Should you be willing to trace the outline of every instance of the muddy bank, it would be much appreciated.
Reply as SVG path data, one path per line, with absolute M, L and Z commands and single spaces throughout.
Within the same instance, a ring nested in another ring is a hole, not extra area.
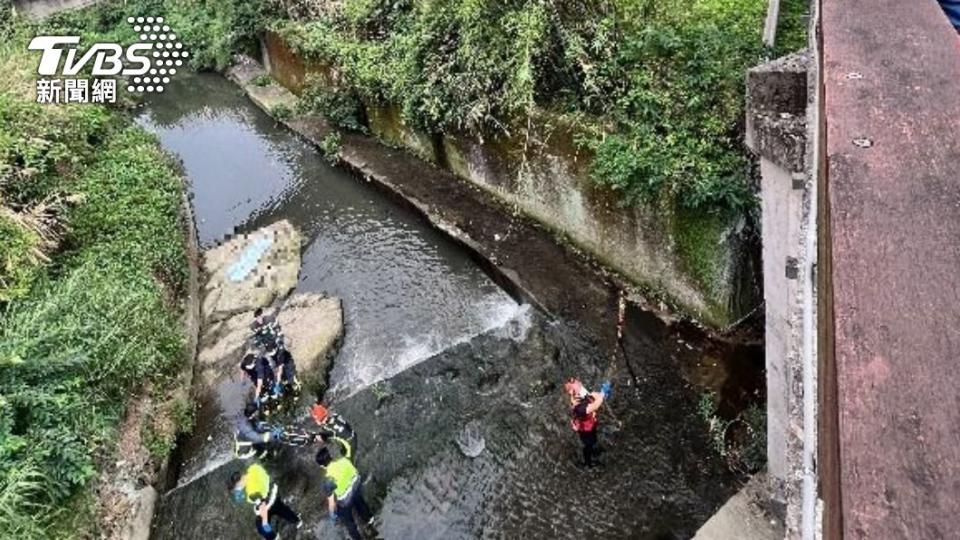
M 554 318 L 577 321 L 599 346 L 612 350 L 615 344 L 617 308 L 620 291 L 627 291 L 633 306 L 656 315 L 666 323 L 668 336 L 664 344 L 665 352 L 687 376 L 687 381 L 698 389 L 720 395 L 721 409 L 730 418 L 748 404 L 764 400 L 762 332 L 743 327 L 730 339 L 709 332 L 691 321 L 680 320 L 668 313 L 667 306 L 648 300 L 624 280 L 566 242 L 562 237 L 502 205 L 486 192 L 402 150 L 389 148 L 362 134 L 333 129 L 321 116 L 295 114 L 280 121 L 309 141 L 319 145 L 327 135 L 340 131 L 343 142 L 338 156 L 345 167 L 410 208 L 463 245 L 496 282 L 517 299 L 535 305 Z M 251 82 L 265 71 L 255 61 L 244 58 L 228 72 L 229 77 L 242 86 L 253 101 L 268 112 L 281 103 L 293 111 L 298 98 L 279 85 L 257 86 Z
M 572 538 L 601 533 L 612 537 L 690 539 L 700 524 L 733 492 L 734 480 L 717 457 L 711 457 L 700 420 L 674 365 L 657 344 L 665 336 L 666 328 L 646 339 L 627 339 L 626 351 L 644 365 L 641 385 L 635 387 L 623 364 L 611 369 L 616 393 L 612 409 L 604 414 L 601 440 L 606 449 L 603 470 L 578 469 L 578 441 L 564 420 L 567 412 L 557 384 L 572 372 L 595 383 L 607 368 L 597 368 L 597 345 L 581 338 L 581 329 L 548 321 L 532 309 L 518 321 L 453 348 L 333 405 L 353 423 L 359 434 L 358 466 L 366 476 L 365 492 L 380 516 L 380 534 L 387 538 Z M 248 507 L 230 504 L 224 482 L 238 465 L 231 464 L 164 496 L 156 538 L 210 537 L 243 538 L 250 535 L 252 518 Z M 320 474 L 309 449 L 285 452 L 267 463 L 290 503 L 305 515 L 306 527 L 296 536 L 335 538 L 318 494 Z M 466 458 L 455 441 L 468 421 L 477 427 L 486 444 L 477 458 Z

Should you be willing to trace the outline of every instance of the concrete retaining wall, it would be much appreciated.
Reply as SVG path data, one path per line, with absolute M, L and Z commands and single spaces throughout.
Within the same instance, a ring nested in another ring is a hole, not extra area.
M 517 211 L 529 215 L 618 272 L 670 302 L 684 312 L 714 327 L 727 326 L 755 308 L 760 296 L 751 264 L 750 248 L 739 235 L 743 222 L 676 211 L 668 201 L 653 207 L 621 207 L 621 196 L 592 182 L 587 171 L 592 155 L 574 144 L 577 129 L 542 111 L 531 124 L 508 135 L 484 139 L 463 133 L 431 134 L 420 132 L 405 124 L 399 109 L 391 104 L 367 104 L 364 110 L 371 132 L 388 145 L 404 148 L 491 193 Z M 329 68 L 302 60 L 276 35 L 268 32 L 262 41 L 263 63 L 278 82 L 296 93 L 302 89 L 308 73 L 335 87 L 338 75 Z

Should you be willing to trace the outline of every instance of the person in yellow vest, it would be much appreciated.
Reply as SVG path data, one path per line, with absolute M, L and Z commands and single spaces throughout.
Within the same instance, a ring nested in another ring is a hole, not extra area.
M 263 466 L 257 463 L 253 463 L 243 472 L 237 471 L 230 478 L 229 487 L 233 492 L 234 499 L 238 502 L 245 501 L 253 505 L 256 516 L 255 522 L 258 533 L 266 540 L 278 540 L 279 536 L 276 526 L 270 523 L 274 515 L 295 526 L 298 530 L 303 524 L 301 516 L 285 504 L 278 493 L 278 486 L 271 480 L 269 475 Z
M 317 452 L 316 461 L 324 470 L 324 478 L 321 491 L 327 495 L 327 502 L 330 519 L 335 523 L 342 522 L 353 540 L 358 540 L 362 538 L 353 514 L 355 510 L 362 523 L 368 525 L 372 524 L 372 515 L 362 495 L 362 483 L 359 473 L 351 461 L 352 450 L 348 441 L 334 436 Z

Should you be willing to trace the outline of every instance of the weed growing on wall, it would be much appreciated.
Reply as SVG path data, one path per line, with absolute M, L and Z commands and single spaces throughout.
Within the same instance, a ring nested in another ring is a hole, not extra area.
M 273 26 L 300 54 L 333 66 L 339 88 L 372 102 L 384 101 L 401 105 L 406 123 L 431 131 L 466 130 L 485 133 L 508 132 L 537 107 L 565 113 L 579 121 L 589 134 L 578 141 L 593 150 L 592 178 L 621 194 L 626 203 L 654 202 L 666 196 L 684 208 L 713 211 L 740 211 L 755 204 L 747 180 L 749 166 L 741 145 L 744 71 L 762 60 L 766 52 L 760 40 L 767 2 L 760 0 L 607 0 L 598 2 L 513 0 L 505 2 L 436 2 L 345 0 L 339 10 L 327 9 L 308 20 L 278 21 Z M 802 43 L 803 29 L 799 15 L 806 7 L 800 1 L 786 4 L 781 41 L 791 47 Z
M 335 163 L 339 161 L 339 155 L 342 145 L 342 136 L 337 132 L 332 132 L 324 137 L 321 142 L 320 148 L 326 160 L 332 163 Z
M 306 81 L 298 103 L 298 108 L 303 111 L 318 112 L 322 114 L 336 126 L 359 132 L 366 132 L 363 117 L 363 107 L 358 97 L 349 91 L 330 86 L 323 80 L 314 75 L 309 75 Z

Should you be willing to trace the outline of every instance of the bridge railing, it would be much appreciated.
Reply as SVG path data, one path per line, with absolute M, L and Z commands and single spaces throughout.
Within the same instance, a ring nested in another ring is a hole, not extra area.
M 819 264 L 820 426 L 818 470 L 824 507 L 824 538 L 945 538 L 956 534 L 960 520 L 960 390 L 960 78 L 960 41 L 936 0 L 876 0 L 865 2 L 820 0 L 820 102 L 821 116 Z

